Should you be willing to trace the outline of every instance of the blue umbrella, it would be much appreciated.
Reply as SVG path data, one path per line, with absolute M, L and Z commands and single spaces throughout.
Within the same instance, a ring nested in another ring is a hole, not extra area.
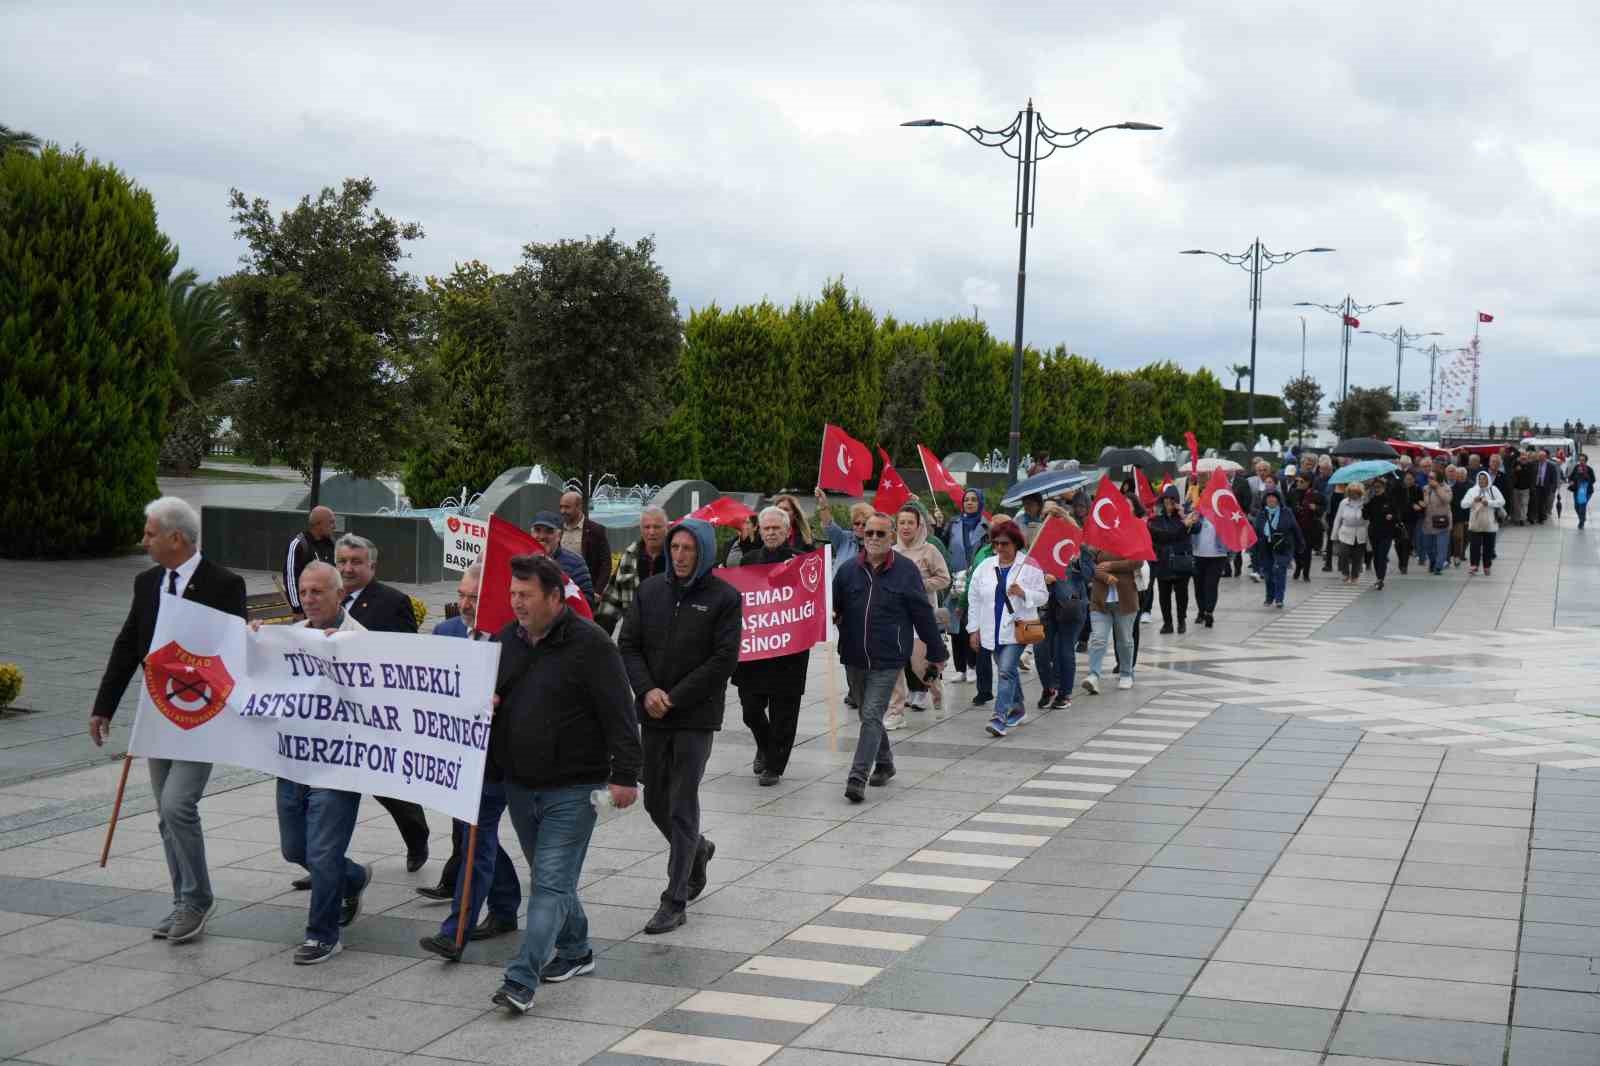
M 1368 460 L 1353 463 L 1335 471 L 1329 480 L 1329 484 L 1339 485 L 1366 481 L 1390 474 L 1398 470 L 1398 466 L 1394 463 L 1386 460 Z
M 1001 502 L 1001 506 L 1015 506 L 1020 504 L 1025 496 L 1034 495 L 1049 497 L 1091 483 L 1091 476 L 1075 468 L 1046 471 L 1020 481 L 1009 488 Z

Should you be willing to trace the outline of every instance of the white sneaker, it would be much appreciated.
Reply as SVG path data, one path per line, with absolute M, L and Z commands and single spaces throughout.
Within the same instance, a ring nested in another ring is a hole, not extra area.
M 926 689 L 925 691 L 909 693 L 906 702 L 907 707 L 915 711 L 925 711 L 929 709 L 930 701 L 930 694 Z
M 1138 624 L 1145 625 L 1151 624 L 1152 619 L 1150 614 L 1147 612 L 1141 612 L 1138 618 Z
M 903 728 L 905 724 L 904 712 L 897 710 L 886 712 L 883 721 L 883 725 L 885 729 L 891 731 Z
M 1024 651 L 1019 662 L 1019 668 L 1024 671 L 1031 671 L 1033 667 L 1033 652 L 1031 647 Z
M 1133 688 L 1134 683 L 1132 677 L 1123 676 L 1118 679 L 1117 689 L 1122 690 L 1129 690 Z
M 965 671 L 955 672 L 951 680 L 955 684 L 965 684 L 969 682 Z
M 1098 675 L 1090 674 L 1084 679 L 1083 684 L 1084 689 L 1092 694 L 1100 694 L 1100 680 Z
M 1249 579 L 1253 582 L 1259 582 L 1262 580 L 1260 575 L 1252 570 L 1247 572 Z

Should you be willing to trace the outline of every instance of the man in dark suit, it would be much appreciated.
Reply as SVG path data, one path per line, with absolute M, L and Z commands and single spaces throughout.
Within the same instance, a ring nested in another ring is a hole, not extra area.
M 372 542 L 360 536 L 345 534 L 336 543 L 336 564 L 341 576 L 344 595 L 343 609 L 366 629 L 374 632 L 417 633 L 418 627 L 409 596 L 374 579 L 379 551 Z M 429 832 L 423 808 L 417 803 L 379 796 L 378 800 L 391 814 L 407 847 L 406 871 L 415 872 L 426 863 L 429 853 L 428 840 Z
M 162 497 L 147 505 L 142 544 L 155 566 L 137 575 L 129 613 L 115 641 L 89 720 L 89 733 L 96 746 L 102 745 L 125 689 L 150 649 L 162 596 L 180 597 L 245 619 L 246 613 L 244 580 L 198 554 L 199 515 L 187 502 L 175 497 Z M 198 803 L 213 768 L 211 763 L 151 758 L 148 762 L 153 792 L 157 801 L 158 825 L 173 888 L 173 912 L 153 929 L 154 937 L 180 943 L 199 937 L 215 907 L 206 860 Z

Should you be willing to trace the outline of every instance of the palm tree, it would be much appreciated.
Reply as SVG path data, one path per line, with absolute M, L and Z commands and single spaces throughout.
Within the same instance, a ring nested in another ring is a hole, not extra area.
M 169 313 L 177 335 L 176 369 L 178 376 L 178 386 L 171 409 L 201 401 L 235 376 L 235 364 L 238 351 L 236 326 L 231 305 L 213 283 L 199 283 L 194 269 L 184 269 L 168 282 Z
M 41 146 L 41 142 L 38 137 L 26 131 L 13 129 L 0 123 L 0 158 L 11 152 L 18 151 L 31 154 L 37 151 Z
M 1249 364 L 1235 364 L 1230 367 L 1230 372 L 1236 377 L 1235 392 L 1242 391 L 1242 382 L 1244 378 L 1252 376 Z

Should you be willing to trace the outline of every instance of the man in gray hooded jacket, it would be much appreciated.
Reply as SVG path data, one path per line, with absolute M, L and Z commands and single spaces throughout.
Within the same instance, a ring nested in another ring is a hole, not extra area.
M 741 597 L 735 588 L 709 573 L 715 563 L 715 536 L 710 524 L 688 518 L 669 530 L 667 542 L 670 567 L 639 585 L 620 634 L 619 645 L 639 709 L 643 751 L 643 804 L 655 825 L 669 843 L 668 884 L 661 895 L 658 910 L 643 930 L 650 934 L 665 933 L 685 923 L 687 903 L 703 891 L 715 845 L 700 833 L 699 785 L 712 748 L 713 734 L 722 727 L 728 682 L 738 662 L 741 630 Z

